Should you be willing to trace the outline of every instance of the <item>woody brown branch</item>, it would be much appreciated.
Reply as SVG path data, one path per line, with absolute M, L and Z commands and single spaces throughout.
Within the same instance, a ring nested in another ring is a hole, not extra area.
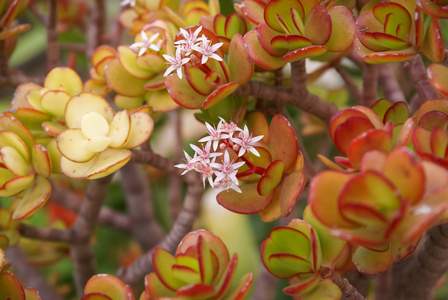
M 334 274 L 333 279 L 333 283 L 335 283 L 340 289 L 342 293 L 343 294 L 341 299 L 354 300 L 367 300 L 364 296 L 360 294 L 356 288 L 351 285 L 347 279 L 343 278 L 336 274 Z
M 377 65 L 365 64 L 363 71 L 362 77 L 363 81 L 362 100 L 361 104 L 365 106 L 370 107 L 378 100 L 378 84 L 379 68 Z
M 386 99 L 393 103 L 400 102 L 406 102 L 406 99 L 402 90 L 397 80 L 397 77 L 391 65 L 387 64 L 380 65 L 379 76 L 379 85 L 382 90 L 384 95 Z
M 47 72 L 58 66 L 59 58 L 59 47 L 57 39 L 57 0 L 49 0 L 49 12 L 47 26 L 46 30 L 47 32 Z
M 157 246 L 162 248 L 171 253 L 174 253 L 180 241 L 192 228 L 194 222 L 199 211 L 201 201 L 204 191 L 199 174 L 195 174 L 196 180 L 188 185 L 187 192 L 182 209 L 169 233 Z M 134 286 L 140 282 L 146 275 L 152 271 L 152 255 L 154 248 L 137 259 L 133 264 L 128 267 L 119 269 L 117 273 L 117 276 L 126 283 L 132 286 Z

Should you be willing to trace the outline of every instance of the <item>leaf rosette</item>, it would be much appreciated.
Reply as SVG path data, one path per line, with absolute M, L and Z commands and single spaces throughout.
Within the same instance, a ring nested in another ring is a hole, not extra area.
M 376 273 L 381 272 L 388 268 L 393 261 L 399 261 L 407 257 L 415 248 L 422 234 L 435 224 L 446 220 L 446 211 L 448 206 L 443 199 L 447 194 L 448 173 L 445 169 L 432 163 L 422 161 L 406 147 L 399 147 L 394 149 L 388 154 L 378 151 L 367 152 L 362 159 L 360 172 L 355 174 L 344 174 L 334 171 L 326 171 L 319 174 L 314 178 L 310 186 L 308 201 L 313 213 L 319 221 L 329 228 L 332 235 L 359 246 L 354 253 L 353 260 L 360 271 L 364 273 Z
M 237 253 L 231 257 L 224 243 L 217 236 L 206 230 L 199 230 L 187 234 L 182 240 L 178 247 L 174 256 L 161 248 L 155 248 L 152 256 L 152 260 L 154 272 L 146 276 L 145 281 L 146 289 L 144 293 L 150 299 L 190 299 L 194 300 L 211 299 L 244 299 L 248 293 L 252 283 L 253 277 L 252 273 L 248 273 L 240 279 L 239 283 L 231 290 L 229 290 L 237 267 Z
M 255 63 L 264 68 L 271 70 L 282 67 L 285 63 L 297 61 L 306 58 L 319 56 L 327 52 L 343 52 L 352 46 L 355 29 L 355 19 L 353 13 L 346 6 L 333 6 L 329 8 L 319 5 L 320 1 L 280 0 L 271 0 L 264 6 L 263 17 L 263 22 L 259 23 L 256 29 L 249 32 L 245 35 L 244 40 L 250 56 Z M 243 9 L 249 19 L 260 20 L 252 15 L 247 9 Z M 261 7 L 261 4 L 256 4 L 250 1 L 252 5 Z
M 130 160 L 132 153 L 129 149 L 136 148 L 145 142 L 150 136 L 154 126 L 152 118 L 146 113 L 142 111 L 136 111 L 131 114 L 125 110 L 115 113 L 105 99 L 96 95 L 88 93 L 81 93 L 68 101 L 65 113 L 65 118 L 68 128 L 57 137 L 57 147 L 61 154 L 60 165 L 62 172 L 69 177 L 94 179 L 104 177 L 118 170 Z

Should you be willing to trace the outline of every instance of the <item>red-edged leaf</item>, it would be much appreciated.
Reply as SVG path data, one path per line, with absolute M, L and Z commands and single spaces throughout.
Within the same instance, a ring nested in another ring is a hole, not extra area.
M 239 83 L 235 82 L 230 82 L 219 87 L 215 90 L 206 98 L 202 104 L 202 109 L 207 109 L 215 105 L 229 96 L 239 87 Z
M 287 171 L 293 166 L 296 161 L 299 154 L 297 139 L 294 129 L 287 119 L 281 115 L 276 114 L 272 119 L 269 130 L 270 144 L 272 155 L 272 160 L 282 160 L 284 163 L 284 170 Z
M 265 196 L 271 193 L 281 182 L 284 169 L 284 163 L 280 160 L 276 160 L 271 163 L 265 171 L 258 184 L 257 188 L 258 192 L 261 196 Z
M 329 40 L 332 32 L 332 23 L 330 15 L 328 11 L 321 5 L 317 5 L 310 11 L 307 17 L 305 24 L 305 36 L 315 45 L 322 45 L 326 44 Z
M 302 48 L 290 52 L 283 56 L 282 60 L 285 62 L 293 62 L 298 61 L 302 59 L 314 57 L 319 56 L 327 52 L 327 47 L 318 45 L 314 45 Z
M 392 143 L 392 137 L 386 131 L 382 130 L 378 130 L 374 129 L 376 130 L 371 130 L 359 136 L 353 140 L 350 144 L 348 148 L 347 154 L 349 159 L 351 163 L 354 168 L 359 168 L 361 165 L 362 157 L 368 152 L 373 150 L 377 150 L 386 153 L 390 150 Z
M 16 276 L 9 272 L 1 272 L 0 275 L 0 289 L 2 298 L 7 300 L 9 299 L 20 300 L 24 300 L 26 299 L 24 290 L 20 282 L 17 278 Z
M 353 254 L 352 259 L 355 264 L 358 271 L 363 274 L 377 274 L 385 271 L 391 266 L 393 262 L 391 255 L 390 247 L 387 251 L 381 252 L 374 251 L 363 247 L 358 247 Z
M 245 34 L 244 39 L 245 44 L 249 55 L 254 62 L 258 65 L 266 69 L 270 70 L 274 70 L 282 67 L 286 64 L 284 63 L 281 57 L 276 57 L 272 56 L 262 48 L 259 41 L 257 37 L 257 33 L 254 29 Z
M 51 185 L 49 181 L 45 178 L 39 175 L 38 175 L 27 189 L 25 193 L 19 202 L 13 213 L 12 218 L 14 220 L 19 220 L 28 217 L 32 215 L 41 207 L 45 204 L 49 197 L 51 193 Z
M 189 285 L 179 288 L 176 293 L 176 296 L 180 297 L 184 297 L 192 299 L 207 299 L 213 296 L 215 292 L 215 291 L 214 287 L 209 285 L 203 284 L 192 284 L 194 285 Z
M 315 272 L 317 273 L 312 273 L 308 278 L 304 279 L 300 279 L 298 280 L 299 282 L 294 284 L 287 287 L 282 290 L 286 295 L 297 296 L 306 294 L 317 286 L 321 279 L 319 273 Z
M 240 187 L 242 192 L 243 193 L 239 193 L 233 190 L 229 190 L 221 192 L 217 195 L 217 199 L 218 203 L 227 209 L 234 212 L 244 214 L 250 214 L 257 213 L 261 211 L 269 205 L 272 199 L 274 193 L 272 192 L 265 196 L 260 196 L 257 190 L 258 183 L 251 183 Z

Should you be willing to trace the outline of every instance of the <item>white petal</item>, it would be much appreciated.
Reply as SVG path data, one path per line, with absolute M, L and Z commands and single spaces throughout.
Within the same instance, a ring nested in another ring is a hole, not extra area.
M 165 77 L 170 74 L 170 73 L 176 69 L 174 66 L 170 66 L 166 71 L 164 74 L 164 78 Z
M 218 61 L 222 61 L 222 58 L 218 55 L 214 53 L 212 53 L 209 57 L 214 59 Z
M 148 49 L 146 47 L 142 47 L 139 52 L 138 55 L 139 56 L 143 55 L 146 51 Z
M 207 62 L 208 58 L 208 56 L 204 55 L 202 57 L 201 63 L 204 64 Z
M 182 71 L 181 67 L 178 67 L 177 70 L 177 74 L 180 79 L 182 79 Z

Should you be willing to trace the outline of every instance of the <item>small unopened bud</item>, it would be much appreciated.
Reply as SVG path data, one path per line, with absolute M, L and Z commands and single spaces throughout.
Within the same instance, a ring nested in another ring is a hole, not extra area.
M 234 144 L 233 146 L 233 150 L 235 151 L 239 151 L 240 150 L 240 146 L 238 144 Z
M 219 146 L 219 147 L 221 150 L 225 150 L 227 146 L 225 145 L 227 144 L 221 143 Z

